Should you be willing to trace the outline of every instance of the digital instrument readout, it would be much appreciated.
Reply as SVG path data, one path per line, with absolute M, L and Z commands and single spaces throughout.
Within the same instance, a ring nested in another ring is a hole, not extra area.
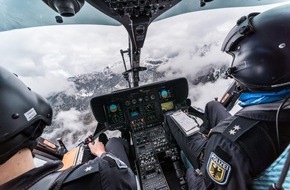
M 171 93 L 170 90 L 166 90 L 164 89 L 160 91 L 160 98 L 162 99 L 166 99 L 171 97 Z
M 131 119 L 133 119 L 139 116 L 140 114 L 140 112 L 139 107 L 132 107 L 128 109 L 129 113 Z
M 174 105 L 173 101 L 169 101 L 167 102 L 161 103 L 161 105 L 162 111 L 166 111 L 173 110 L 174 109 Z
M 120 104 L 116 103 L 112 103 L 112 104 L 104 106 L 106 111 L 106 115 L 108 122 L 109 125 L 117 124 L 121 123 L 125 121 L 124 119 L 124 115 L 122 110 Z

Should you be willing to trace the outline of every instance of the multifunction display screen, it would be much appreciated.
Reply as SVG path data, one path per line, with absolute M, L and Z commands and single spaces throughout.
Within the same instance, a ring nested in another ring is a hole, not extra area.
M 105 111 L 107 116 L 108 124 L 111 125 L 121 123 L 125 121 L 124 118 L 124 114 L 122 109 L 119 103 L 113 103 L 111 104 L 103 106 L 105 107 Z

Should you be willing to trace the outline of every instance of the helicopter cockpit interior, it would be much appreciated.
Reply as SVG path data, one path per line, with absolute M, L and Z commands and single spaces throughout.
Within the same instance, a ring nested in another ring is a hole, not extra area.
M 180 148 L 172 136 L 164 120 L 165 115 L 180 110 L 186 111 L 190 105 L 188 101 L 189 86 L 186 78 L 179 78 L 147 84 L 140 86 L 140 73 L 148 68 L 141 66 L 140 57 L 150 23 L 176 15 L 190 12 L 221 8 L 245 6 L 253 6 L 288 1 L 286 0 L 246 0 L 242 1 L 204 0 L 41 0 L 10 0 L 5 2 L 0 0 L 0 5 L 10 7 L 11 11 L 5 8 L 0 16 L 0 31 L 39 26 L 73 24 L 90 24 L 124 26 L 128 34 L 128 49 L 120 52 L 126 69 L 122 74 L 128 84 L 128 88 L 93 97 L 90 101 L 91 111 L 98 125 L 94 133 L 90 138 L 95 139 L 106 130 L 119 130 L 123 138 L 130 142 L 130 164 L 140 183 L 140 188 L 144 190 L 161 190 L 178 189 L 183 190 L 187 189 L 186 170 L 180 156 Z M 64 169 L 70 166 L 85 162 L 92 158 L 89 152 L 87 139 L 79 144 L 74 150 L 68 150 L 62 141 L 58 139 L 58 145 L 52 143 L 46 139 L 40 138 L 34 153 L 39 160 L 63 160 L 65 164 Z M 236 86 L 232 85 L 226 92 L 221 100 L 223 105 L 229 110 L 233 107 L 239 95 L 236 91 Z M 201 111 L 191 116 L 203 120 L 204 115 Z M 128 70 L 124 58 L 124 54 L 128 54 L 130 67 Z M 32 11 L 24 13 L 16 10 L 20 9 Z

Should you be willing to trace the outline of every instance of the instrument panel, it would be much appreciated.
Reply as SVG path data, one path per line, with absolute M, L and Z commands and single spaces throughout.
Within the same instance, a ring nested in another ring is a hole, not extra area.
M 163 120 L 163 113 L 172 110 L 176 109 L 179 105 L 185 101 L 188 95 L 188 86 L 186 78 L 179 78 L 168 81 L 160 82 L 133 88 L 117 91 L 106 95 L 95 97 L 91 100 L 91 108 L 95 117 L 98 122 L 104 123 L 109 130 L 113 130 L 125 128 L 131 131 L 139 131 L 152 124 L 159 122 Z

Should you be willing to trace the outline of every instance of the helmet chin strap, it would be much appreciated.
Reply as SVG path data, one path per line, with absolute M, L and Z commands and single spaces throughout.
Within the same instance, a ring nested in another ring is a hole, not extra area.
M 286 83 L 279 84 L 271 85 L 272 88 L 276 88 L 286 86 L 290 86 L 290 82 L 286 82 Z

